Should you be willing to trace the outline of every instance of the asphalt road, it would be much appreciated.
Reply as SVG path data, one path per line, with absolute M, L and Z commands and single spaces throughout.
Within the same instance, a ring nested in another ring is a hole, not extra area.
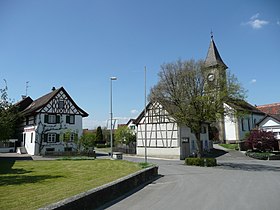
M 179 209 L 200 210 L 245 210 L 249 209 L 256 210 L 280 210 L 280 161 L 260 161 L 251 159 L 238 152 L 234 151 L 226 154 L 218 158 L 218 162 L 220 166 L 212 168 L 196 167 L 187 166 L 183 165 L 183 161 L 167 160 L 155 160 L 149 159 L 149 162 L 155 163 L 159 165 L 159 173 L 163 176 L 134 193 L 125 197 L 121 200 L 111 204 L 106 208 L 111 210 L 128 209 L 138 210 L 149 209 L 162 209 L 175 210 Z M 125 158 L 134 161 L 139 161 L 143 162 L 143 159 L 135 158 Z

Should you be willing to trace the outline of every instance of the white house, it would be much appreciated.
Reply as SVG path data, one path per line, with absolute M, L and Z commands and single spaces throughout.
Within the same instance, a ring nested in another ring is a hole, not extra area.
M 76 150 L 76 145 L 74 142 L 75 138 L 79 138 L 82 134 L 82 118 L 89 115 L 79 107 L 77 105 L 63 87 L 57 89 L 53 88 L 53 91 L 41 97 L 34 101 L 29 97 L 29 105 L 21 112 L 24 117 L 24 121 L 21 126 L 22 132 L 22 146 L 26 149 L 27 153 L 32 155 L 43 154 L 47 151 L 53 151 L 58 152 Z M 26 105 L 26 98 L 16 104 L 19 106 Z
M 274 104 L 269 104 L 257 106 L 258 109 L 266 113 L 266 116 L 257 124 L 259 128 L 266 131 L 270 131 L 274 133 L 275 137 L 279 140 L 280 140 L 280 103 L 272 103 Z
M 241 100 L 237 101 L 233 101 L 225 103 L 224 104 L 225 109 L 227 110 L 228 114 L 224 116 L 224 121 L 223 119 L 224 127 L 223 140 L 227 143 L 235 143 L 244 140 L 246 133 L 250 132 L 253 128 L 256 128 L 257 124 L 260 120 L 264 118 L 265 114 L 254 106 L 253 106 L 245 101 Z M 236 111 L 243 112 L 243 114 L 239 116 L 234 115 L 236 114 L 230 114 L 235 112 Z
M 137 126 L 137 154 L 143 156 L 145 153 L 145 146 L 146 144 L 147 152 L 148 156 L 163 157 L 172 158 L 183 159 L 196 152 L 197 150 L 195 142 L 196 138 L 194 134 L 191 131 L 189 127 L 184 126 L 180 126 L 173 117 L 169 115 L 168 111 L 159 103 L 155 102 L 156 103 L 149 103 L 146 108 L 146 116 L 145 114 L 145 110 L 141 113 L 135 121 L 135 123 Z M 212 144 L 209 140 L 208 136 L 208 124 L 204 124 L 201 135 L 201 141 L 203 149 L 208 150 L 212 148 Z

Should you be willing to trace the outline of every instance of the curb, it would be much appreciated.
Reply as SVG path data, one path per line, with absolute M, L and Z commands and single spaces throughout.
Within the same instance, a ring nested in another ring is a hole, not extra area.
M 66 210 L 95 209 L 107 203 L 116 199 L 126 193 L 147 182 L 151 180 L 158 175 L 158 166 L 153 166 L 139 171 L 117 180 L 96 188 L 90 190 L 65 199 L 42 208 L 39 208 L 39 210 Z

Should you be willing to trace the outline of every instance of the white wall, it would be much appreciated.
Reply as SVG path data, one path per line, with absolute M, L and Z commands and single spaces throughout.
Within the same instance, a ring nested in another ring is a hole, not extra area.
M 147 150 L 147 157 L 155 157 L 164 158 L 179 159 L 180 157 L 180 149 L 179 147 L 175 148 L 152 148 L 148 147 Z M 143 147 L 137 147 L 137 155 L 142 156 L 146 155 L 145 154 L 145 148 Z
M 265 117 L 267 118 L 263 120 L 259 125 L 260 129 L 262 129 L 266 131 L 270 131 L 274 133 L 276 138 L 276 139 L 280 140 L 280 122 L 275 119 L 271 117 Z

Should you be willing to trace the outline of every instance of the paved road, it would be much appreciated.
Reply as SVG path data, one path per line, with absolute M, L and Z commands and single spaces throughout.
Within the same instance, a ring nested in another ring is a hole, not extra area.
M 233 210 L 240 209 L 244 210 L 248 209 L 261 210 L 280 210 L 280 161 L 260 161 L 251 159 L 238 152 L 234 151 L 218 158 L 219 166 L 214 168 L 194 167 L 183 165 L 183 161 L 165 160 L 148 160 L 159 165 L 159 173 L 163 176 L 140 190 L 107 208 L 111 210 L 128 209 L 138 210 L 149 209 L 170 209 L 175 210 L 179 209 L 202 210 Z M 143 159 L 131 158 L 126 158 L 130 160 L 143 162 Z

